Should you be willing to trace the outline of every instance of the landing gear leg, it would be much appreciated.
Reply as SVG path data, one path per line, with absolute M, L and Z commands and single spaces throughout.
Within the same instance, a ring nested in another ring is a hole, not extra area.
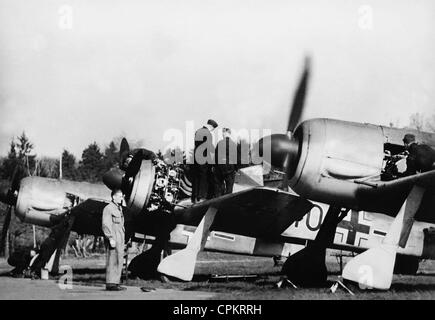
M 132 277 L 138 277 L 144 280 L 152 279 L 157 277 L 157 267 L 161 260 L 161 254 L 167 244 L 168 240 L 168 235 L 163 235 L 156 238 L 151 248 L 143 252 L 137 256 L 133 258 L 128 266 L 128 271 L 130 271 Z
M 344 210 L 340 207 L 331 206 L 328 211 L 324 221 L 314 241 L 308 244 L 306 248 L 289 257 L 283 266 L 282 273 L 292 282 L 301 287 L 321 287 L 326 286 L 327 274 L 327 270 L 325 262 L 326 254 L 326 249 L 333 242 L 337 225 L 346 215 L 349 210 Z
M 52 273 L 57 274 L 59 269 L 59 259 L 61 250 L 65 247 L 75 218 L 72 214 L 62 219 L 61 222 L 54 226 L 49 236 L 44 241 L 41 245 L 41 248 L 38 256 L 35 260 L 31 267 L 32 274 L 39 275 L 40 270 L 46 266 L 56 249 L 57 251 L 56 256 L 53 263 L 51 270 Z
M 175 228 L 176 224 L 172 217 L 168 217 L 167 219 L 159 220 L 160 229 L 156 233 L 156 237 L 153 244 L 151 248 L 143 252 L 137 256 L 132 259 L 128 267 L 128 272 L 129 270 L 132 277 L 138 277 L 145 280 L 149 279 L 153 279 L 158 277 L 157 267 L 161 261 L 162 255 L 167 254 L 169 250 L 169 245 L 170 235 L 171 231 Z
M 60 257 L 63 250 L 65 250 L 69 237 L 72 227 L 74 223 L 75 217 L 74 215 L 70 215 L 70 216 L 66 218 L 67 220 L 64 233 L 56 249 L 55 257 L 53 263 L 51 270 L 52 274 L 56 275 L 59 273 L 59 269 Z

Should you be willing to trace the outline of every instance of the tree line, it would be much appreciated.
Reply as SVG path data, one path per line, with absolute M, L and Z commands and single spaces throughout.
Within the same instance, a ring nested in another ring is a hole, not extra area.
M 11 139 L 9 151 L 6 157 L 0 158 L 0 177 L 3 179 L 11 179 L 14 174 L 18 169 L 20 176 L 38 176 L 52 178 L 59 178 L 60 172 L 60 162 L 59 158 L 47 157 L 38 157 L 34 152 L 34 145 L 24 131 L 20 136 Z M 119 157 L 119 151 L 118 144 L 113 140 L 103 149 L 95 142 L 88 145 L 82 152 L 81 159 L 77 160 L 75 156 L 66 149 L 63 150 L 62 157 L 62 178 L 77 181 L 102 182 L 102 177 L 105 172 L 118 165 Z
M 119 157 L 119 148 L 121 137 L 115 137 L 107 146 L 102 149 L 95 141 L 90 144 L 82 151 L 81 159 L 77 160 L 75 156 L 66 149 L 63 150 L 62 157 L 62 178 L 77 181 L 98 182 L 102 182 L 102 177 L 105 172 L 118 165 Z M 22 176 L 26 175 L 28 176 L 33 175 L 52 178 L 59 178 L 60 170 L 59 169 L 60 162 L 58 158 L 48 157 L 37 157 L 34 153 L 34 145 L 24 132 L 19 136 L 11 139 L 9 151 L 6 157 L 0 157 L 0 178 L 5 179 L 11 179 L 18 167 Z M 428 118 L 418 112 L 410 115 L 407 127 L 430 132 L 435 131 L 435 114 Z M 137 146 L 139 148 L 143 141 L 130 143 Z M 159 150 L 158 154 L 160 158 L 166 158 Z M 395 126 L 392 122 L 390 126 Z

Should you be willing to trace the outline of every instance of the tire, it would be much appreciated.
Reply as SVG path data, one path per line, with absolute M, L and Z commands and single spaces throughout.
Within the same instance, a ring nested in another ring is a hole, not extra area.
M 394 274 L 413 275 L 417 273 L 419 266 L 419 258 L 412 256 L 397 255 L 394 270 Z

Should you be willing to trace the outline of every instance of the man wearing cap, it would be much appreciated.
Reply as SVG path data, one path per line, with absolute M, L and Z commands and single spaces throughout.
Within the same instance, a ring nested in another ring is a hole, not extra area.
M 122 208 L 123 194 L 121 190 L 116 189 L 111 192 L 112 200 L 103 210 L 102 223 L 102 229 L 105 237 L 106 255 L 106 290 L 113 291 L 119 291 L 127 289 L 120 286 L 120 283 L 124 259 L 124 247 L 125 237 L 124 218 Z
M 434 169 L 435 155 L 435 150 L 429 146 L 425 144 L 419 144 L 416 142 L 415 135 L 411 134 L 406 134 L 403 139 L 404 145 L 409 154 L 407 158 L 407 168 L 403 175 L 403 176 L 407 176 L 415 174 L 417 172 L 425 172 Z
M 232 193 L 233 189 L 237 160 L 237 146 L 235 142 L 231 138 L 231 130 L 228 128 L 222 128 L 223 139 L 219 141 L 216 147 L 215 152 L 215 158 L 214 175 L 215 183 L 214 188 L 215 192 L 215 196 L 220 196 L 224 194 Z
M 193 203 L 201 201 L 205 199 L 211 198 L 212 192 L 211 188 L 212 184 L 211 168 L 214 162 L 213 154 L 214 150 L 212 135 L 211 133 L 218 125 L 215 120 L 209 119 L 206 124 L 195 132 L 194 151 L 193 179 L 192 184 L 192 201 Z

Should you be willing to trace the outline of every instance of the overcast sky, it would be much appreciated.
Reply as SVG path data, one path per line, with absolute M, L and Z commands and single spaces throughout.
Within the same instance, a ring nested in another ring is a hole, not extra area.
M 220 125 L 235 128 L 270 128 L 274 132 L 282 132 L 286 127 L 289 105 L 302 68 L 304 55 L 308 53 L 312 56 L 312 74 L 303 118 L 326 117 L 388 125 L 391 121 L 401 126 L 407 125 L 410 113 L 435 114 L 435 6 L 434 0 L 410 1 L 286 1 L 182 0 L 114 1 L 104 0 L 34 1 L 0 0 L 0 155 L 6 155 L 11 137 L 18 135 L 24 130 L 33 142 L 38 155 L 58 156 L 64 147 L 79 157 L 86 146 L 94 140 L 103 147 L 113 138 L 122 134 L 134 140 L 143 140 L 149 149 L 164 148 L 163 133 L 170 128 L 185 129 L 185 121 L 194 121 L 197 128 L 209 118 L 215 119 Z

